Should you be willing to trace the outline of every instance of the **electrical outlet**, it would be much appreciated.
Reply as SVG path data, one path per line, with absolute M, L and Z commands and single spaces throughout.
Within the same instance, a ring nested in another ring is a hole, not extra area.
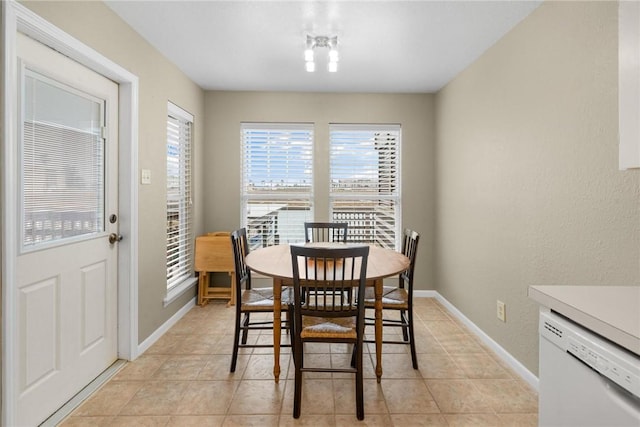
M 497 318 L 503 322 L 506 322 L 506 305 L 503 301 L 497 300 Z

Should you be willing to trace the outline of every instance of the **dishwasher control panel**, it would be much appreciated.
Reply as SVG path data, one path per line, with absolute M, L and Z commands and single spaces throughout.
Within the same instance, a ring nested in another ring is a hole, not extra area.
M 540 313 L 540 334 L 560 348 L 580 360 L 585 364 L 602 375 L 608 378 L 633 395 L 640 398 L 640 358 L 619 347 L 587 329 L 565 319 L 553 313 L 544 313 Z

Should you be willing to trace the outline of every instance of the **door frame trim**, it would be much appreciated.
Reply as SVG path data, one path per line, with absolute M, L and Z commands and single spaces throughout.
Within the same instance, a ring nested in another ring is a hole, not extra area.
M 17 362 L 17 352 L 8 346 L 16 342 L 16 292 L 12 284 L 16 284 L 16 263 L 18 252 L 17 214 L 15 207 L 19 196 L 12 180 L 17 176 L 18 154 L 17 144 L 9 143 L 17 140 L 17 109 L 18 89 L 15 84 L 18 72 L 16 43 L 17 33 L 23 33 L 71 58 L 90 69 L 118 83 L 119 87 L 119 190 L 120 232 L 126 237 L 119 245 L 118 268 L 118 358 L 134 360 L 139 355 L 138 334 L 138 104 L 138 77 L 50 23 L 14 0 L 1 1 L 2 32 L 0 36 L 3 49 L 2 64 L 2 144 L 0 154 L 0 161 L 3 171 L 0 177 L 0 192 L 2 201 L 0 238 L 2 259 L 0 283 L 2 295 L 2 368 L 1 372 L 2 382 L 2 425 L 15 425 L 18 398 L 16 385 L 12 375 Z

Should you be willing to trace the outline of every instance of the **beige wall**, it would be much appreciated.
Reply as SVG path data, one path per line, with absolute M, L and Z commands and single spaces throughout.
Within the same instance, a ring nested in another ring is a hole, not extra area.
M 255 122 L 307 122 L 315 124 L 315 189 L 316 201 L 315 212 L 317 220 L 328 220 L 328 128 L 330 123 L 399 123 L 402 127 L 402 206 L 403 226 L 412 228 L 421 233 L 421 239 L 416 270 L 416 286 L 420 289 L 433 289 L 433 238 L 435 219 L 434 146 L 433 95 L 283 93 L 227 92 L 212 91 L 206 93 L 205 100 L 207 121 L 205 125 L 204 178 L 205 192 L 205 226 L 207 231 L 232 230 L 240 226 L 240 123 L 244 121 Z
M 196 233 L 237 228 L 240 222 L 240 121 L 315 122 L 318 158 L 327 158 L 328 123 L 401 123 L 403 131 L 403 225 L 415 228 L 422 234 L 416 277 L 418 289 L 435 289 L 533 372 L 537 372 L 537 306 L 526 297 L 529 284 L 640 284 L 640 171 L 617 171 L 617 23 L 615 2 L 546 2 L 437 95 L 203 92 L 100 2 L 28 2 L 24 5 L 140 77 L 139 167 L 152 170 L 152 185 L 140 186 L 140 218 L 139 325 L 141 342 L 189 300 L 194 293 L 187 294 L 165 309 L 161 306 L 165 292 L 164 255 L 165 198 L 166 101 L 171 100 L 195 115 L 195 139 Z M 319 201 L 326 195 L 326 163 L 316 162 Z M 507 324 L 499 322 L 495 316 L 496 298 L 507 303 Z M 317 205 L 318 219 L 328 210 L 327 206 Z
M 167 307 L 163 308 L 163 299 L 166 294 L 166 135 L 167 101 L 170 100 L 194 115 L 194 138 L 195 170 L 200 171 L 203 135 L 204 92 L 153 48 L 101 2 L 39 2 L 30 1 L 22 3 L 42 17 L 139 77 L 139 168 L 151 169 L 152 185 L 139 186 L 139 271 L 138 280 L 139 302 L 139 342 L 143 341 L 195 295 L 195 291 L 187 293 Z M 197 173 L 194 177 L 196 192 L 194 200 L 196 232 L 202 232 L 202 179 Z
M 640 170 L 618 172 L 617 107 L 617 2 L 545 2 L 437 95 L 437 267 L 438 291 L 535 374 L 538 366 L 537 305 L 526 297 L 529 285 L 640 285 Z M 496 299 L 507 304 L 507 324 L 496 320 Z

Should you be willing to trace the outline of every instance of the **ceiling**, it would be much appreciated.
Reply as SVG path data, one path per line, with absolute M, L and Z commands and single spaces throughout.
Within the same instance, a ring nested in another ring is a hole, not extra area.
M 131 1 L 115 0 L 105 2 L 109 7 L 202 88 L 208 90 L 408 93 L 430 93 L 438 91 L 538 6 L 542 0 L 462 1 L 360 1 L 356 0 L 312 1 L 186 1 Z M 316 49 L 316 73 L 306 73 L 303 53 L 307 35 L 337 36 L 340 59 L 338 73 L 329 73 L 326 69 L 326 49 Z

